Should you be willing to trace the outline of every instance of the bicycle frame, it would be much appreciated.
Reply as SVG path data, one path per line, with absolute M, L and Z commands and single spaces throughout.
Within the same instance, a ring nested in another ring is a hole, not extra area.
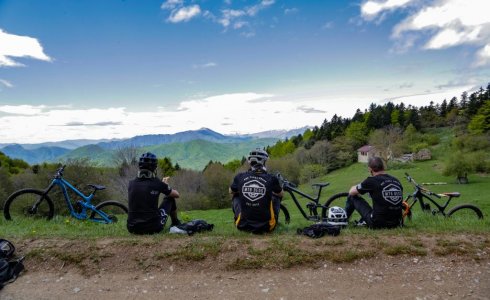
M 94 212 L 100 216 L 100 218 L 95 218 L 89 219 L 95 222 L 104 223 L 112 223 L 111 218 L 107 214 L 102 211 L 98 210 L 91 202 L 94 196 L 95 191 L 87 196 L 85 195 L 63 178 L 56 176 L 51 182 L 44 192 L 44 195 L 47 195 L 55 186 L 59 186 L 62 192 L 67 206 L 70 212 L 70 215 L 75 218 L 81 220 L 87 219 L 88 217 L 87 211 L 89 210 Z M 82 208 L 80 213 L 76 212 L 72 204 L 71 205 L 70 197 L 68 193 L 68 189 L 72 191 L 84 200 L 76 201 Z M 38 203 L 34 204 L 37 208 Z
M 430 194 L 425 193 L 424 192 L 420 187 L 416 186 L 416 190 L 412 194 L 407 197 L 405 201 L 407 201 L 407 202 L 412 198 L 414 199 L 413 203 L 409 204 L 410 210 L 417 201 L 419 201 L 421 209 L 424 211 L 427 210 L 425 206 L 424 198 L 428 200 L 437 207 L 437 212 L 433 211 L 432 213 L 434 214 L 438 212 L 442 214 L 442 215 L 446 217 L 445 210 L 448 206 L 452 198 L 453 197 L 449 197 L 447 201 L 442 205 L 439 205 L 434 199 L 429 196 Z M 430 192 L 432 195 L 437 195 L 431 192 Z
M 323 186 L 319 186 L 318 195 L 314 198 L 308 194 L 304 193 L 288 184 L 288 186 L 286 190 L 291 196 L 298 209 L 305 219 L 315 221 L 319 221 L 320 217 L 318 214 L 317 208 L 325 208 L 319 202 L 320 197 Z M 309 210 L 309 217 L 299 202 L 294 193 L 296 193 L 314 202 L 308 202 L 306 206 L 307 206 Z

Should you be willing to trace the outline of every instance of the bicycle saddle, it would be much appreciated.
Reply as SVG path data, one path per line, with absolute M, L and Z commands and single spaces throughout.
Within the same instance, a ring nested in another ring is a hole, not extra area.
M 101 185 L 89 184 L 87 186 L 91 187 L 96 190 L 103 190 L 107 187 Z
M 447 192 L 445 193 L 441 193 L 441 195 L 451 197 L 460 197 L 461 194 L 458 192 Z
M 324 187 L 329 185 L 331 183 L 315 183 L 311 185 L 314 187 Z

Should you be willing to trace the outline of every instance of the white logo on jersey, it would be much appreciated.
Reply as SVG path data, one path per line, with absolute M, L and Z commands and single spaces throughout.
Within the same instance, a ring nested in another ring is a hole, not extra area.
M 403 197 L 401 188 L 397 185 L 393 184 L 388 184 L 382 191 L 382 195 L 385 200 L 395 205 L 399 204 L 401 202 Z
M 253 202 L 266 195 L 266 188 L 264 184 L 256 180 L 252 180 L 252 181 L 247 182 L 243 185 L 242 189 L 242 193 L 244 197 Z

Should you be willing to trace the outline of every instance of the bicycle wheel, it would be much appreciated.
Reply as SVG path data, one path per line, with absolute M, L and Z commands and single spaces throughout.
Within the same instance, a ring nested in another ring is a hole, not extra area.
M 54 215 L 54 206 L 52 201 L 47 194 L 46 196 L 43 191 L 34 189 L 24 189 L 13 193 L 5 202 L 4 211 L 4 217 L 8 220 L 19 219 L 23 217 L 26 218 L 33 218 L 51 220 Z M 36 203 L 38 207 L 35 207 Z
M 483 214 L 481 210 L 477 207 L 475 205 L 469 204 L 461 204 L 463 205 L 459 205 L 452 208 L 448 211 L 447 216 L 452 218 L 453 219 L 473 219 L 477 218 L 479 219 L 483 219 Z
M 127 215 L 128 211 L 128 210 L 127 206 L 117 201 L 106 201 L 100 203 L 96 206 L 96 210 L 101 211 L 108 215 L 110 220 L 115 224 L 118 220 L 118 216 L 125 215 Z M 106 221 L 94 210 L 91 214 L 89 218 L 92 220 L 101 221 Z
M 333 206 L 338 206 L 342 208 L 344 208 L 346 203 L 347 197 L 349 194 L 345 192 L 343 193 L 339 193 L 332 196 L 327 200 L 323 208 L 322 209 L 322 220 L 326 220 L 328 213 L 328 208 L 332 207 Z

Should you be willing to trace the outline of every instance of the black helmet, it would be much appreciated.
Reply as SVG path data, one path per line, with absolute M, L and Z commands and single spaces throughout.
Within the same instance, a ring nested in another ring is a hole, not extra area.
M 142 154 L 139 159 L 139 163 L 138 165 L 140 169 L 146 169 L 151 171 L 155 171 L 157 167 L 157 163 L 158 161 L 156 155 L 152 153 L 148 152 L 143 154 Z
M 265 166 L 265 163 L 269 157 L 266 151 L 259 148 L 258 148 L 251 151 L 250 152 L 247 158 L 248 163 L 252 166 L 256 165 L 260 165 Z

